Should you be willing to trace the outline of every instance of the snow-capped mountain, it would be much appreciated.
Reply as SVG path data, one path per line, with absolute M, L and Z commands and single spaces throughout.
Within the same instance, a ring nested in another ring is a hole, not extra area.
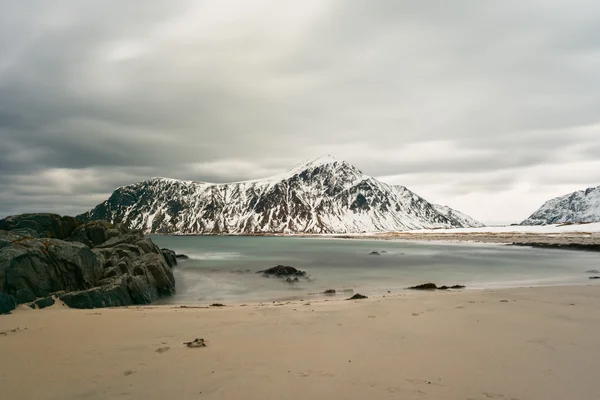
M 119 188 L 106 201 L 78 217 L 84 219 L 101 219 L 116 223 L 122 222 L 133 228 L 150 233 L 217 234 L 301 233 L 348 233 L 404 230 L 443 227 L 469 227 L 474 226 L 470 218 L 457 218 L 457 213 L 440 212 L 436 207 L 402 186 L 391 186 L 366 175 L 345 161 L 339 161 L 329 155 L 302 163 L 282 174 L 270 178 L 223 184 L 218 184 L 160 178 L 156 178 Z
M 432 204 L 435 209 L 441 214 L 445 216 L 450 219 L 457 221 L 464 227 L 471 227 L 473 228 L 484 227 L 485 225 L 469 216 L 461 212 L 444 205 Z
M 585 189 L 552 199 L 543 204 L 540 208 L 527 219 L 520 224 L 523 225 L 539 225 L 567 223 L 600 222 L 600 186 Z

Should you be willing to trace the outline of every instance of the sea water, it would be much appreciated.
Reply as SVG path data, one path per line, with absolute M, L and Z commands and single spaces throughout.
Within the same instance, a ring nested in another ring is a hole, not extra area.
M 429 282 L 444 285 L 460 284 L 475 289 L 535 286 L 596 284 L 585 271 L 600 268 L 600 253 L 566 250 L 542 249 L 493 244 L 397 241 L 290 237 L 200 236 L 155 236 L 151 238 L 158 246 L 188 255 L 190 259 L 179 263 L 174 270 L 178 294 L 164 301 L 171 303 L 268 301 L 302 299 L 328 289 L 342 290 L 347 289 L 367 295 L 378 295 L 403 291 L 409 286 Z M 279 264 L 290 265 L 307 272 L 310 279 L 301 279 L 298 283 L 290 284 L 279 278 L 266 278 L 256 272 Z M 369 255 L 375 251 L 381 255 Z

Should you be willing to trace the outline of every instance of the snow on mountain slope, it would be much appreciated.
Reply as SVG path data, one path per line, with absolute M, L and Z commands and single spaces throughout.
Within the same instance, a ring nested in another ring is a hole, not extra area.
M 433 206 L 437 211 L 443 215 L 460 223 L 464 228 L 470 227 L 475 228 L 480 227 L 484 227 L 485 225 L 469 216 L 459 211 L 443 205 L 433 204 Z
M 300 164 L 284 173 L 269 178 L 222 184 L 156 178 L 117 189 L 106 201 L 78 217 L 86 220 L 101 219 L 116 223 L 122 222 L 133 228 L 152 233 L 206 234 L 312 233 L 347 233 L 402 230 L 443 227 L 464 227 L 464 221 L 441 213 L 425 200 L 401 186 L 390 186 L 364 174 L 352 165 L 329 156 L 324 156 Z
M 552 199 L 543 204 L 542 207 L 521 223 L 521 225 L 540 225 L 565 223 L 600 222 L 600 186 L 586 189 L 587 190 L 578 191 Z

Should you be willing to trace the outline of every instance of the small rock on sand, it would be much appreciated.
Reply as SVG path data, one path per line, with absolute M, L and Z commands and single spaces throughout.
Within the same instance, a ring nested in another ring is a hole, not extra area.
M 187 347 L 194 348 L 202 347 L 206 347 L 206 344 L 203 338 L 196 338 L 196 339 L 190 342 L 184 342 L 184 343 Z
M 350 300 L 365 299 L 369 297 L 362 295 L 358 293 L 354 295 L 350 298 L 346 300 Z

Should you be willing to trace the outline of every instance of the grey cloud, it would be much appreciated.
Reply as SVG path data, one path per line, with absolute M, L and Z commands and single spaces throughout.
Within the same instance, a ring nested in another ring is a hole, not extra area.
M 421 186 L 437 202 L 453 203 L 460 196 L 500 193 L 512 187 L 517 195 L 539 198 L 519 186 L 550 188 L 567 183 L 568 173 L 555 178 L 527 172 L 536 167 L 574 172 L 573 184 L 599 180 L 592 163 L 600 155 L 598 128 L 600 101 L 596 88 L 600 82 L 600 5 L 594 1 L 507 1 L 494 3 L 477 1 L 326 1 L 284 2 L 146 1 L 143 8 L 133 2 L 13 1 L 7 3 L 0 18 L 0 214 L 49 209 L 73 213 L 85 211 L 120 185 L 156 176 L 220 182 L 260 177 L 283 171 L 303 159 L 329 153 L 347 160 L 368 174 L 385 177 L 402 176 L 417 194 Z M 516 206 L 505 219 L 524 217 L 530 210 Z M 446 144 L 428 147 L 428 141 Z M 63 189 L 54 186 L 64 178 Z M 476 215 L 480 210 L 462 210 Z

